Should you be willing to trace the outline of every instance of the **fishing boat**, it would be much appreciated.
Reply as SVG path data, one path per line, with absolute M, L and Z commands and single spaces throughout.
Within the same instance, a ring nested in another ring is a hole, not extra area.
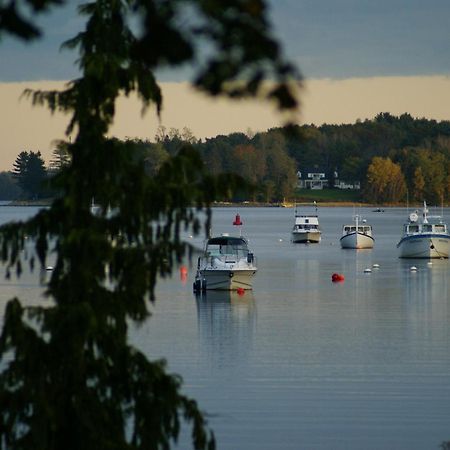
M 343 225 L 342 234 L 340 241 L 341 247 L 347 249 L 366 249 L 373 248 L 374 244 L 374 239 L 372 235 L 372 226 L 368 224 L 366 220 L 361 217 L 361 215 L 355 214 L 353 217 L 353 223 L 349 224 Z
M 210 290 L 247 290 L 252 289 L 252 280 L 257 271 L 256 260 L 253 254 L 249 249 L 248 244 L 248 240 L 242 236 L 240 231 L 239 236 L 231 236 L 227 233 L 219 236 L 209 238 L 206 242 L 203 254 L 198 259 L 197 271 L 193 287 L 195 292 Z M 243 224 L 238 213 L 233 224 L 240 228 Z
M 294 224 L 291 235 L 292 243 L 319 243 L 321 240 L 321 230 L 320 230 L 316 204 L 314 202 L 314 206 L 315 210 L 314 213 L 306 214 L 302 214 L 298 212 L 297 206 L 295 206 L 295 213 Z
M 443 220 L 442 216 L 429 216 L 425 200 L 422 211 L 422 217 L 420 218 L 418 210 L 410 214 L 407 221 L 403 227 L 403 235 L 397 246 L 400 258 L 449 258 L 450 236 L 447 225 Z

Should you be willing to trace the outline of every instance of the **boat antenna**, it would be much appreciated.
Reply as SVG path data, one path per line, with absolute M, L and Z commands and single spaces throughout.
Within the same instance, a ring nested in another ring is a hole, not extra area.
M 423 204 L 423 223 L 428 223 L 427 215 L 428 211 L 426 203 L 426 201 L 424 201 Z

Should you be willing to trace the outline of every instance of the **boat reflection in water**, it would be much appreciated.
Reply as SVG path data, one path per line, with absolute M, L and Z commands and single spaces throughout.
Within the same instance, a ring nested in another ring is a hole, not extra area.
M 195 294 L 197 307 L 199 334 L 201 342 L 208 353 L 207 357 L 212 367 L 217 368 L 246 365 L 245 362 L 251 352 L 251 342 L 256 323 L 256 311 L 253 292 L 248 290 L 241 294 L 236 291 L 211 291 L 199 292 Z
M 422 368 L 425 375 L 432 361 L 436 361 L 441 357 L 443 345 L 448 348 L 449 335 L 448 330 L 448 298 L 450 290 L 448 274 L 448 260 L 436 260 L 430 261 L 416 260 L 412 266 L 411 261 L 401 261 L 402 275 L 402 285 L 405 323 L 409 324 L 404 340 L 410 343 L 410 351 L 414 353 L 412 360 L 416 361 L 416 373 Z M 429 344 L 431 339 L 434 345 Z

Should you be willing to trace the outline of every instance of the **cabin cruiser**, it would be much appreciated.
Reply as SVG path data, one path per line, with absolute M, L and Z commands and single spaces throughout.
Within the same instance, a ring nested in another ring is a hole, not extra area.
M 347 224 L 343 226 L 342 235 L 340 239 L 341 248 L 356 249 L 366 249 L 373 248 L 374 244 L 374 239 L 372 235 L 372 226 L 366 223 L 366 220 L 359 215 L 353 215 L 353 224 Z
M 299 214 L 296 206 L 295 211 L 295 220 L 294 225 L 292 231 L 292 243 L 319 243 L 321 240 L 321 231 L 319 226 L 319 222 L 317 212 L 317 207 L 315 207 L 315 214 Z
M 227 234 L 223 234 L 220 236 L 212 237 L 207 240 L 204 250 L 203 255 L 198 258 L 197 272 L 194 283 L 194 292 L 209 290 L 247 290 L 252 289 L 252 280 L 257 271 L 256 262 L 254 255 L 249 249 L 247 239 L 241 236 L 231 236 Z M 236 215 L 236 219 L 233 224 L 239 226 L 243 225 L 238 214 Z
M 429 216 L 426 202 L 424 202 L 422 213 L 422 218 L 420 218 L 417 210 L 409 215 L 408 220 L 404 225 L 403 230 L 403 235 L 397 246 L 400 258 L 449 258 L 450 236 L 447 225 L 443 220 L 441 216 Z

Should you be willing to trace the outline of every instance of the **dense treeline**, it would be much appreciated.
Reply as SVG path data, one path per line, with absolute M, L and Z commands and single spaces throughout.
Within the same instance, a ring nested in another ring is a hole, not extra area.
M 371 120 L 359 121 L 350 125 L 339 125 L 307 126 L 299 127 L 303 139 L 288 139 L 287 150 L 289 156 L 293 157 L 300 168 L 317 164 L 326 168 L 330 171 L 337 168 L 340 177 L 347 180 L 359 180 L 362 184 L 362 200 L 377 202 L 396 202 L 405 199 L 408 192 L 410 199 L 419 201 L 425 197 L 430 203 L 450 199 L 450 122 L 424 119 L 414 119 L 408 113 L 397 117 L 386 113 L 381 113 Z
M 137 158 L 141 158 L 149 176 L 153 176 L 168 157 L 176 154 L 186 142 L 196 148 L 210 173 L 214 175 L 221 173 L 237 173 L 254 186 L 254 190 L 237 196 L 233 200 L 248 200 L 268 202 L 294 197 L 297 181 L 296 171 L 316 166 L 325 169 L 330 180 L 337 171 L 341 180 L 361 183 L 361 201 L 380 202 L 403 202 L 408 194 L 410 201 L 419 201 L 425 199 L 432 204 L 450 200 L 450 122 L 424 119 L 415 119 L 408 114 L 393 116 L 387 113 L 381 113 L 371 120 L 359 121 L 353 124 L 316 126 L 312 125 L 299 126 L 287 132 L 280 128 L 258 133 L 238 133 L 201 140 L 197 139 L 189 129 L 178 130 L 160 127 L 153 141 L 131 139 L 126 142 Z M 19 187 L 24 198 L 38 198 L 50 191 L 37 187 L 36 181 L 23 179 L 31 174 L 18 170 L 20 159 L 28 155 L 24 152 L 18 156 L 13 170 L 14 178 L 4 176 L 0 189 L 0 194 L 6 199 L 4 192 L 13 192 L 16 199 Z M 47 175 L 56 173 L 68 163 L 67 154 L 64 144 L 60 143 L 55 148 L 52 161 L 46 170 Z M 34 171 L 39 170 L 38 177 L 43 178 L 42 165 L 35 162 Z M 28 156 L 35 160 L 37 153 L 29 152 Z
M 407 113 L 397 117 L 387 113 L 380 113 L 375 118 L 346 125 L 299 126 L 287 133 L 281 128 L 255 134 L 234 133 L 227 136 L 219 136 L 200 142 L 190 137 L 190 141 L 198 148 L 206 165 L 213 174 L 224 172 L 236 172 L 257 186 L 252 199 L 263 201 L 277 201 L 294 195 L 297 170 L 318 166 L 326 171 L 330 180 L 337 171 L 340 179 L 351 182 L 358 180 L 361 184 L 361 201 L 382 202 L 403 202 L 408 194 L 410 200 L 436 202 L 450 199 L 450 122 L 414 118 Z M 173 130 L 165 134 L 163 129 L 157 137 L 158 144 L 172 154 L 183 139 L 183 134 Z

